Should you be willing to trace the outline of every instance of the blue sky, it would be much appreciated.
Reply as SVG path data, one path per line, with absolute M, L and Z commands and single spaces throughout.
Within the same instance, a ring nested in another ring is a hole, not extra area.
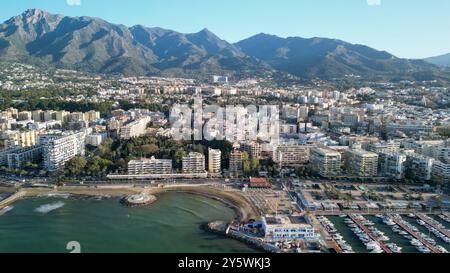
M 86 15 L 100 17 L 113 23 L 121 23 L 129 26 L 139 24 L 150 26 L 157 26 L 187 33 L 196 32 L 206 27 L 229 42 L 235 42 L 261 32 L 273 34 L 283 37 L 293 36 L 338 38 L 349 42 L 364 44 L 382 50 L 386 50 L 400 57 L 411 58 L 422 58 L 446 53 L 450 53 L 450 0 L 445 0 L 2 0 L 0 6 L 0 22 L 31 8 L 40 8 L 50 12 L 74 16 Z

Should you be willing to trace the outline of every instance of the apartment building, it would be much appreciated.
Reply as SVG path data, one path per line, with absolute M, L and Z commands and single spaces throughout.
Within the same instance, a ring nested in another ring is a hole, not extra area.
M 400 142 L 396 141 L 389 141 L 385 142 L 381 142 L 373 143 L 369 144 L 369 151 L 379 154 L 382 153 L 394 153 L 399 151 L 400 149 Z
M 205 158 L 203 154 L 194 152 L 192 152 L 182 158 L 182 169 L 183 173 L 201 173 L 205 172 Z
M 450 183 L 450 161 L 440 161 L 438 160 L 434 162 L 432 169 L 432 178 L 434 182 L 442 184 L 446 184 Z
M 281 144 L 274 147 L 273 156 L 273 161 L 283 167 L 293 167 L 308 163 L 310 155 L 310 147 L 305 145 L 291 144 Z
M 312 147 L 310 150 L 310 164 L 313 170 L 317 173 L 324 177 L 331 177 L 336 176 L 341 174 L 342 163 L 341 158 L 341 154 L 338 152 L 330 149 L 319 147 Z
M 377 176 L 378 172 L 378 156 L 376 153 L 370 152 L 360 149 L 354 149 L 346 152 L 345 157 L 345 167 L 348 173 L 360 177 L 372 177 Z
M 260 142 L 254 141 L 250 141 L 248 142 L 244 142 L 240 144 L 240 150 L 243 152 L 247 152 L 250 157 L 260 158 L 262 153 L 262 145 Z
M 40 161 L 42 156 L 42 147 L 38 146 L 31 146 L 33 147 L 19 148 L 15 149 L 7 153 L 6 160 L 8 168 L 13 169 L 20 169 L 27 163 L 36 163 Z
M 209 148 L 208 153 L 208 172 L 211 174 L 216 175 L 221 173 L 221 156 L 222 154 L 220 150 L 214 149 Z
M 234 150 L 231 154 L 230 156 L 229 169 L 230 173 L 232 173 L 235 175 L 241 174 L 243 170 L 242 153 L 242 152 L 238 150 Z
M 408 155 L 406 163 L 406 178 L 413 179 L 419 181 L 427 181 L 431 180 L 432 176 L 432 172 L 433 166 L 435 159 L 421 155 L 413 153 L 413 154 Z
M 64 166 L 67 161 L 74 157 L 78 155 L 84 155 L 85 149 L 85 132 L 76 132 L 74 133 L 60 133 L 44 135 L 40 135 L 38 139 L 38 143 L 42 146 L 43 160 L 43 167 L 50 171 L 55 171 Z
M 128 174 L 132 175 L 151 174 L 168 174 L 172 173 L 172 160 L 159 159 L 155 159 L 155 157 L 149 158 L 151 159 L 145 158 L 137 160 L 133 160 L 129 161 L 128 166 Z
M 150 121 L 151 121 L 150 117 L 146 116 L 148 117 L 143 117 L 139 118 L 124 126 L 120 129 L 120 137 L 123 139 L 129 139 L 141 136 L 145 134 L 146 132 L 147 126 Z
M 397 153 L 379 153 L 379 169 L 380 175 L 387 177 L 393 178 L 399 180 L 403 179 L 405 177 L 405 173 L 407 156 L 403 154 Z
M 11 141 L 10 143 L 15 144 L 13 145 L 8 145 L 11 146 L 29 147 L 37 145 L 36 144 L 36 140 L 38 135 L 39 135 L 39 131 L 37 130 L 32 130 L 28 131 L 2 131 L 0 134 L 0 139 L 6 140 L 7 141 Z

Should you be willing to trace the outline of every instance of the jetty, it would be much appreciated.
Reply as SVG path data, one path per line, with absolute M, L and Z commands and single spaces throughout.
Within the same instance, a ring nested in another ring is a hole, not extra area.
M 2 208 L 6 207 L 17 200 L 25 196 L 27 194 L 23 191 L 18 191 L 16 192 L 10 196 L 1 201 L 0 202 L 0 209 L 4 209 Z
M 392 220 L 398 225 L 402 228 L 412 236 L 418 240 L 424 245 L 430 249 L 433 253 L 441 253 L 441 252 L 425 240 L 424 239 L 424 238 L 415 232 L 411 230 L 408 226 L 403 223 L 402 220 L 398 219 L 395 217 L 393 217 Z
M 385 253 L 392 253 L 392 251 L 382 242 L 376 237 L 373 234 L 364 224 L 353 215 L 351 214 L 349 214 L 349 216 L 367 235 L 374 241 L 378 243 Z
M 429 218 L 422 214 L 418 213 L 417 212 L 416 216 L 423 221 L 437 230 L 446 236 L 450 238 L 450 234 L 447 229 L 437 226 L 436 224 L 431 221 L 430 220 Z

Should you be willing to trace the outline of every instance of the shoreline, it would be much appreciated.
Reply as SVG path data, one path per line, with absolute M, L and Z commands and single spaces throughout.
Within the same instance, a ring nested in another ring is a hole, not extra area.
M 36 188 L 30 188 L 18 190 L 22 193 L 20 198 L 15 199 L 11 202 L 0 206 L 0 209 L 8 206 L 21 199 L 49 196 L 53 194 L 56 196 L 68 194 L 73 198 L 104 197 L 106 196 L 119 198 L 128 195 L 140 194 L 138 193 L 146 192 L 149 194 L 157 196 L 167 192 L 177 192 L 197 195 L 221 202 L 233 210 L 236 214 L 236 220 L 240 221 L 258 218 L 259 216 L 258 212 L 254 205 L 236 190 L 227 190 L 214 188 L 209 186 L 178 185 L 176 186 L 158 188 L 150 188 L 129 186 L 121 187 L 110 187 L 104 186 L 95 188 L 85 187 L 61 187 L 56 189 Z
M 170 192 L 177 193 L 185 193 L 204 197 L 218 201 L 234 211 L 236 216 L 234 220 L 241 222 L 247 220 L 260 218 L 257 208 L 237 190 L 232 190 L 220 189 L 204 185 L 200 186 L 196 185 L 178 185 L 169 187 L 155 188 L 150 188 L 129 186 L 123 187 L 99 187 L 95 188 L 83 187 L 62 187 L 55 189 L 45 189 L 41 188 L 23 189 L 19 190 L 21 194 L 20 198 L 14 199 L 12 202 L 0 207 L 2 209 L 21 199 L 45 197 L 55 197 L 68 195 L 69 198 L 80 199 L 84 199 L 100 197 L 117 198 L 121 199 L 128 195 L 132 195 L 144 193 L 154 195 L 157 199 L 159 195 Z M 207 232 L 211 232 L 233 240 L 239 241 L 251 248 L 266 252 L 275 252 L 258 242 L 250 240 L 222 232 L 218 232 L 206 227 L 214 221 L 201 224 L 200 228 Z M 152 202 L 149 207 L 155 202 Z

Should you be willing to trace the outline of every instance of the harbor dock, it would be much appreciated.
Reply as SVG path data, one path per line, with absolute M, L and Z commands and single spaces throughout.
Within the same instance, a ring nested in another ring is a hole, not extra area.
M 450 234 L 447 229 L 441 228 L 443 227 L 438 226 L 428 219 L 428 217 L 425 217 L 423 214 L 419 213 L 418 213 L 414 215 L 418 216 L 417 217 L 429 225 L 433 227 L 437 230 L 443 234 L 448 237 L 450 237 Z
M 349 214 L 349 216 L 367 235 L 374 241 L 378 243 L 382 250 L 386 253 L 392 253 L 392 251 L 382 242 L 375 236 L 373 234 L 363 223 L 352 214 Z
M 424 245 L 430 249 L 433 253 L 441 253 L 441 252 L 429 243 L 421 236 L 415 232 L 413 231 L 399 219 L 395 218 L 397 217 L 392 217 L 392 220 L 398 225 L 402 228 L 412 236 L 418 240 Z

